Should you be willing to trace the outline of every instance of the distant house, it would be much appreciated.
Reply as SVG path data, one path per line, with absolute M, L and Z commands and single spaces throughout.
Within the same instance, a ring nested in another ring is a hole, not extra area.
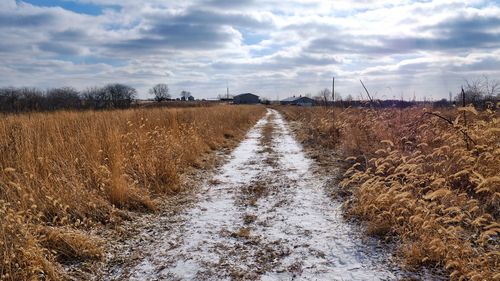
M 281 105 L 291 105 L 306 106 L 310 106 L 315 105 L 316 101 L 315 100 L 308 97 L 302 96 L 297 97 L 293 96 L 282 100 L 280 102 Z
M 256 104 L 260 103 L 260 101 L 259 96 L 249 93 L 244 93 L 236 96 L 234 96 L 233 101 L 234 104 Z

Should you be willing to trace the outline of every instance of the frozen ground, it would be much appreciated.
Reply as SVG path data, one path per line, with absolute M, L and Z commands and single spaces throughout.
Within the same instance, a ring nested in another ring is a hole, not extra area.
M 118 271 L 109 279 L 146 280 L 393 280 L 411 276 L 390 262 L 386 247 L 377 245 L 376 239 L 362 238 L 358 229 L 342 219 L 340 203 L 328 197 L 324 191 L 327 179 L 312 173 L 313 162 L 307 158 L 301 146 L 296 142 L 283 118 L 277 111 L 269 110 L 266 116 L 257 123 L 244 140 L 232 153 L 228 162 L 205 184 L 194 205 L 159 222 L 169 224 L 157 226 L 161 231 L 150 231 L 140 234 L 145 237 L 141 247 L 142 256 L 136 266 L 124 271 Z

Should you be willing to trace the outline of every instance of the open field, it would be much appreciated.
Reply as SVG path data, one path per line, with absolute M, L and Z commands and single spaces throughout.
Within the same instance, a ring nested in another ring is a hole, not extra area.
M 423 108 L 393 109 L 341 109 L 281 107 L 287 119 L 297 123 L 297 136 L 304 145 L 316 151 L 326 148 L 332 149 L 343 158 L 344 168 L 337 193 L 346 196 L 345 210 L 348 216 L 365 222 L 368 233 L 396 241 L 399 246 L 397 253 L 408 267 L 415 268 L 422 266 L 446 268 L 451 280 L 498 280 L 500 276 L 499 222 L 500 208 L 500 125 L 497 112 L 489 111 L 478 112 L 473 108 L 445 109 L 436 115 L 425 113 L 430 111 Z
M 325 280 L 395 280 L 403 278 L 418 278 L 438 280 L 436 276 L 424 272 L 414 273 L 404 270 L 392 260 L 388 250 L 375 239 L 365 237 L 359 228 L 342 219 L 341 202 L 331 199 L 325 189 L 331 175 L 323 173 L 315 161 L 306 156 L 301 145 L 297 142 L 281 114 L 275 110 L 268 110 L 267 115 L 257 122 L 238 146 L 226 158 L 225 164 L 214 169 L 209 177 L 201 184 L 198 192 L 176 200 L 180 208 L 176 211 L 167 211 L 149 221 L 134 241 L 130 241 L 120 260 L 130 261 L 130 256 L 138 257 L 127 263 L 112 263 L 110 267 L 104 269 L 100 280 Z
M 342 109 L 291 107 L 282 106 L 267 110 L 262 106 L 216 106 L 169 109 L 157 108 L 104 111 L 66 111 L 3 116 L 0 125 L 0 178 L 0 280 L 143 280 L 147 279 L 186 280 L 226 279 L 237 280 L 279 280 L 296 278 L 308 280 L 381 280 L 406 279 L 441 280 L 443 271 L 453 280 L 494 280 L 499 278 L 499 204 L 500 134 L 497 111 L 477 112 L 474 108 L 448 109 L 439 113 L 420 108 L 394 109 Z M 351 223 L 349 219 L 361 221 L 362 225 Z M 394 248 L 396 259 L 389 253 Z
M 146 211 L 155 210 L 157 196 L 173 194 L 181 190 L 182 174 L 191 167 L 202 167 L 207 164 L 202 161 L 207 154 L 225 147 L 232 147 L 264 113 L 264 108 L 248 106 L 214 106 L 208 107 L 177 109 L 153 109 L 110 111 L 57 112 L 2 116 L 0 123 L 0 208 L 0 280 L 59 280 L 65 277 L 60 264 L 97 259 L 106 252 L 106 244 L 101 238 L 88 234 L 99 225 L 119 224 L 122 219 L 127 218 L 127 210 Z

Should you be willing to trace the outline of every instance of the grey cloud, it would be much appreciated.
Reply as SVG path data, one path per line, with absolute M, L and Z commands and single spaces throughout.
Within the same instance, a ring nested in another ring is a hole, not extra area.
M 381 41 L 380 43 L 376 45 L 366 44 L 363 39 L 358 36 L 355 38 L 347 34 L 339 34 L 335 37 L 323 37 L 312 40 L 306 49 L 308 52 L 319 53 L 325 53 L 325 52 L 337 54 L 378 54 L 378 55 L 385 54 L 395 54 L 407 52 L 409 49 L 413 49 L 411 40 L 409 41 L 402 40 L 401 42 L 388 42 L 389 39 L 381 40 L 381 38 L 375 37 L 367 37 L 364 39 L 377 39 Z
M 433 26 L 425 26 L 420 29 L 423 31 L 432 31 L 435 35 L 435 39 L 414 38 L 416 47 L 433 49 L 438 48 L 450 49 L 461 48 L 500 48 L 500 20 L 499 16 L 493 17 L 495 16 L 484 17 L 477 16 L 465 18 L 458 17 L 447 19 Z
M 427 73 L 434 73 L 434 69 L 444 70 L 446 72 L 454 72 L 459 73 L 474 72 L 485 73 L 498 71 L 498 65 L 500 65 L 500 59 L 491 56 L 487 56 L 478 59 L 475 61 L 455 63 L 449 61 L 443 62 L 417 62 L 400 65 L 399 67 L 393 69 L 383 68 L 377 68 L 363 73 L 369 76 L 376 77 L 391 76 L 395 74 L 402 77 L 413 77 L 425 75 Z
M 391 70 L 387 68 L 377 68 L 372 70 L 366 71 L 362 74 L 374 77 L 392 76 L 395 74 L 402 77 L 413 77 L 422 73 L 426 72 L 432 68 L 433 64 L 429 62 L 420 62 L 416 63 L 412 63 L 401 65 L 396 68 Z
M 283 61 L 284 65 L 299 66 L 312 66 L 310 65 L 319 66 L 335 64 L 339 64 L 340 63 L 337 59 L 329 57 L 321 56 L 323 57 L 316 57 L 306 54 L 301 54 L 301 55 L 294 57 L 290 57 L 292 58 L 278 56 L 276 59 L 279 62 Z
M 287 57 L 279 55 L 259 62 L 240 63 L 232 62 L 217 62 L 212 64 L 213 69 L 228 70 L 237 70 L 241 72 L 269 71 L 276 71 L 293 70 L 298 68 L 302 68 L 310 66 L 324 66 L 334 64 L 339 64 L 340 62 L 334 58 L 328 57 L 319 57 L 306 54 L 299 54 L 301 55 Z
M 432 26 L 424 26 L 420 29 L 424 31 L 429 30 L 436 30 L 456 32 L 459 31 L 474 31 L 489 30 L 500 27 L 500 17 L 496 16 L 496 17 L 492 16 L 484 17 L 474 16 L 476 17 L 458 17 L 447 19 L 436 25 Z
M 486 49 L 500 49 L 500 16 L 488 16 L 458 17 L 447 18 L 436 24 L 432 25 L 423 25 L 417 29 L 418 33 L 414 35 L 402 37 L 380 36 L 354 36 L 344 31 L 335 29 L 335 27 L 316 23 L 309 23 L 302 25 L 290 25 L 286 29 L 295 30 L 306 29 L 312 33 L 322 31 L 329 36 L 320 36 L 310 41 L 307 51 L 318 53 L 329 52 L 345 54 L 389 55 L 394 54 L 404 54 L 413 53 L 419 51 L 436 51 L 445 52 L 457 50 Z M 432 37 L 417 35 L 420 33 L 432 33 Z M 377 42 L 369 44 L 365 42 Z
M 396 52 L 410 52 L 418 50 L 445 51 L 455 49 L 472 49 L 477 48 L 479 49 L 500 48 L 500 34 L 496 34 L 478 31 L 479 32 L 463 31 L 461 32 L 453 33 L 446 36 L 434 38 L 409 37 L 403 38 L 390 38 L 383 40 L 381 40 L 386 50 L 393 50 Z
M 51 33 L 51 37 L 53 40 L 62 41 L 80 41 L 88 39 L 87 33 L 83 30 L 76 29 L 72 28 L 74 29 L 67 29 L 63 31 L 53 32 Z
M 500 58 L 490 57 L 485 57 L 469 64 L 463 65 L 453 65 L 449 67 L 450 72 L 451 71 L 459 72 L 466 71 L 478 72 L 491 71 L 499 71 L 500 62 Z
M 397 37 L 381 36 L 359 36 L 355 37 L 345 33 L 337 33 L 337 37 L 323 37 L 315 39 L 310 42 L 308 50 L 312 52 L 329 52 L 349 54 L 349 53 L 364 54 L 398 54 L 413 53 L 417 51 L 437 51 L 444 52 L 463 49 L 465 50 L 478 49 L 496 49 L 500 48 L 500 33 L 493 30 L 500 27 L 500 18 L 491 17 L 486 18 L 462 19 L 458 18 L 445 20 L 441 23 L 434 26 L 428 26 L 421 28 L 421 31 L 433 31 L 433 37 L 416 36 Z M 368 44 L 364 42 L 379 42 L 376 44 Z
M 151 49 L 177 49 L 198 50 L 223 48 L 230 42 L 235 40 L 235 33 L 230 31 L 228 27 L 239 27 L 247 29 L 260 28 L 269 28 L 273 23 L 269 20 L 259 20 L 249 15 L 244 14 L 226 13 L 222 13 L 199 10 L 188 10 L 186 13 L 176 16 L 163 15 L 159 14 L 153 15 L 144 22 L 145 27 L 141 31 L 141 37 L 110 44 L 106 46 L 112 49 L 130 50 Z
M 81 48 L 77 43 L 78 40 L 85 39 L 83 31 L 69 29 L 63 32 L 55 31 L 66 25 L 75 26 L 74 22 L 79 22 L 83 19 L 73 12 L 66 11 L 60 8 L 36 8 L 26 5 L 20 5 L 17 9 L 13 10 L 8 13 L 0 10 L 0 36 L 5 42 L 0 43 L 4 47 L 0 47 L 0 52 L 10 53 L 14 55 L 27 55 L 35 57 L 40 51 L 63 55 L 77 55 L 81 53 Z M 68 20 L 75 20 L 69 23 Z M 89 40 L 90 44 L 94 42 Z
M 261 20 L 255 18 L 250 15 L 242 13 L 223 13 L 196 9 L 198 10 L 191 10 L 184 14 L 176 17 L 169 19 L 174 22 L 190 24 L 195 23 L 195 24 L 214 25 L 228 25 L 236 27 L 253 28 L 269 28 L 273 26 L 273 22 L 269 19 Z
M 172 49 L 180 48 L 190 50 L 198 50 L 222 48 L 233 39 L 233 34 L 217 26 L 212 26 L 187 24 L 166 23 L 158 23 L 150 29 L 146 30 L 144 35 L 140 38 L 125 40 L 115 43 L 110 43 L 105 46 L 111 49 L 126 51 L 151 50 Z
M 8 64 L 12 69 L 24 75 L 29 74 L 34 74 L 53 73 L 60 69 L 64 69 L 67 64 L 63 62 L 59 61 L 51 60 L 28 60 L 24 60 L 16 61 L 17 62 Z
M 55 14 L 47 13 L 43 13 L 27 15 L 11 13 L 6 13 L 0 12 L 0 28 L 11 27 L 20 27 L 18 28 L 27 27 L 38 27 L 44 25 L 48 25 L 56 20 Z
M 0 43 L 0 54 L 3 53 L 5 53 L 11 51 L 15 48 L 17 47 L 15 43 L 3 41 L 3 39 Z
M 38 44 L 38 47 L 43 51 L 52 53 L 60 55 L 78 55 L 82 53 L 82 49 L 78 46 L 77 45 L 59 42 L 45 42 Z
M 237 0 L 239 1 L 231 0 L 211 0 L 204 3 L 207 6 L 221 8 L 239 8 L 256 4 L 256 0 Z

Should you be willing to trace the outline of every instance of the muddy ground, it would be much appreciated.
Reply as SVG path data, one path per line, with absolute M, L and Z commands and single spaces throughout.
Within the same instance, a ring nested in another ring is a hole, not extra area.
M 412 273 L 401 269 L 390 254 L 390 246 L 374 238 L 365 237 L 359 226 L 345 221 L 342 216 L 341 203 L 331 198 L 332 188 L 332 178 L 336 175 L 331 165 L 320 165 L 308 157 L 291 132 L 289 126 L 277 111 L 269 109 L 267 115 L 259 121 L 237 148 L 228 155 L 220 154 L 225 163 L 210 173 L 199 173 L 199 179 L 191 183 L 200 185 L 194 192 L 184 193 L 171 197 L 164 202 L 159 213 L 141 216 L 124 225 L 105 262 L 91 274 L 95 280 L 371 280 L 430 279 L 428 273 Z

